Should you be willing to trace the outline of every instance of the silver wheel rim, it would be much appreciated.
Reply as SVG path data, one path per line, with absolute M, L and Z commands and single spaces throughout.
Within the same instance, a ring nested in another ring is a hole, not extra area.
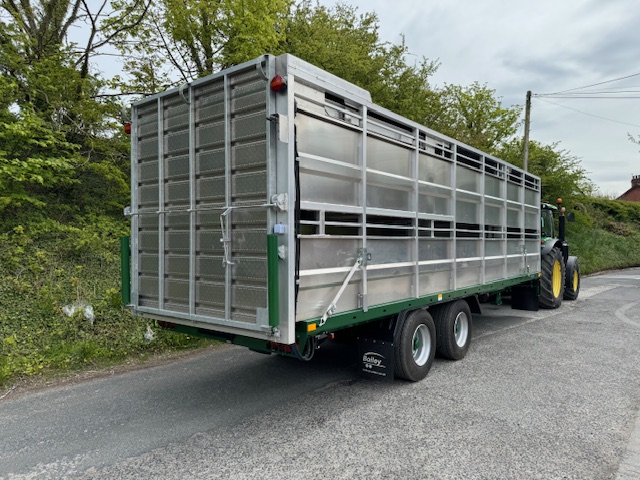
M 414 362 L 419 366 L 422 366 L 426 364 L 429 358 L 431 350 L 431 336 L 428 327 L 424 324 L 420 324 L 416 329 L 413 335 L 412 344 L 412 349 Z
M 454 327 L 455 340 L 458 347 L 464 347 L 467 341 L 469 333 L 469 321 L 467 316 L 465 312 L 460 312 L 457 316 L 455 320 Z

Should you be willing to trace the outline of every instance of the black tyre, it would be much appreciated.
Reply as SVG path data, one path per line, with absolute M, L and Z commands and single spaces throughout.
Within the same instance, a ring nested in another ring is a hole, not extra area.
M 566 300 L 576 300 L 579 294 L 580 286 L 580 270 L 577 257 L 571 256 L 568 259 L 566 266 L 565 279 L 565 289 L 563 298 Z
M 472 334 L 472 316 L 468 303 L 463 300 L 459 300 L 435 308 L 432 313 L 436 330 L 436 348 L 438 355 L 448 359 L 457 360 L 464 358 L 468 351 L 470 346 Z
M 565 269 L 564 260 L 560 248 L 554 247 L 551 251 L 541 257 L 541 267 L 542 275 L 540 283 L 540 292 L 539 303 L 542 308 L 553 309 L 560 307 L 563 298 L 565 282 Z
M 395 365 L 395 375 L 400 378 L 415 382 L 424 379 L 429 371 L 434 360 L 436 348 L 436 331 L 432 317 L 427 311 L 419 309 L 399 316 L 394 335 Z

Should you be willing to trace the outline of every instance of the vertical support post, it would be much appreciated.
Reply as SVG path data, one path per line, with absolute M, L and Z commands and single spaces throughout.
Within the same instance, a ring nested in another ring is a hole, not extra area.
M 130 234 L 131 238 L 129 243 L 130 261 L 130 267 L 131 277 L 136 279 L 135 285 L 130 285 L 130 304 L 132 300 L 134 305 L 138 305 L 139 301 L 139 284 L 138 286 L 139 272 L 138 258 L 139 250 L 139 221 L 140 217 L 138 213 L 140 193 L 139 190 L 139 149 L 138 125 L 140 116 L 137 108 L 133 107 L 131 117 L 132 126 L 131 133 L 131 164 L 130 168 L 131 176 L 130 180 L 131 210 Z
M 417 127 L 414 132 L 414 149 L 412 153 L 413 161 L 412 169 L 414 193 L 413 196 L 413 207 L 416 214 L 414 218 L 414 228 L 413 233 L 415 237 L 413 242 L 414 280 L 414 297 L 417 298 L 420 296 L 420 268 L 419 249 L 420 233 L 419 224 L 420 222 L 419 195 L 420 186 L 419 181 L 420 138 L 420 131 Z
M 121 295 L 123 304 L 128 306 L 131 302 L 131 286 L 130 263 L 130 255 L 129 236 L 122 236 L 120 239 L 121 261 Z
M 196 261 L 196 244 L 197 209 L 196 197 L 197 193 L 196 182 L 196 128 L 195 93 L 193 88 L 189 87 L 189 192 L 189 275 L 189 311 L 190 315 L 196 315 L 196 272 L 197 268 Z
M 524 134 L 524 172 L 528 171 L 529 147 L 530 119 L 531 105 L 531 98 L 532 92 L 527 90 L 526 97 L 525 113 Z
M 506 275 L 508 270 L 508 256 L 509 252 L 507 220 L 507 198 L 509 174 L 504 164 L 500 166 L 502 173 L 500 189 L 500 195 L 501 207 L 499 215 L 500 215 L 501 235 L 501 254 L 503 255 L 502 262 L 502 275 Z
M 362 246 L 363 252 L 367 251 L 368 234 L 367 229 L 367 153 L 368 131 L 368 107 L 364 104 L 361 109 L 362 117 L 361 158 L 360 164 L 361 168 L 361 178 L 360 201 L 360 205 L 362 209 L 362 215 L 361 219 L 362 223 Z M 361 270 L 361 280 L 362 308 L 364 312 L 368 312 L 368 275 L 365 261 L 365 264 Z
M 232 203 L 232 177 L 231 154 L 231 88 L 229 84 L 229 77 L 226 73 L 223 78 L 224 86 L 224 145 L 225 167 L 225 208 L 229 208 Z M 225 262 L 225 320 L 231 320 L 231 310 L 233 289 L 232 288 L 232 277 L 231 266 Z M 231 224 L 232 214 L 230 213 L 225 224 L 227 230 L 220 232 L 222 236 L 231 240 L 232 231 Z M 230 241 L 229 246 L 229 257 L 227 260 L 231 261 L 232 253 L 232 244 Z
M 457 144 L 452 144 L 452 154 L 453 158 L 451 164 L 451 188 L 452 196 L 450 200 L 451 204 L 452 225 L 450 243 L 451 250 L 450 255 L 452 259 L 452 266 L 450 282 L 450 289 L 454 291 L 457 287 L 457 265 L 458 261 L 457 256 L 457 228 L 456 224 L 457 196 L 457 159 L 458 155 L 457 148 Z
M 267 275 L 268 303 L 268 309 L 269 327 L 276 327 L 280 324 L 279 301 L 279 285 L 278 256 L 278 236 L 275 234 L 267 234 L 267 263 L 268 271 Z
M 520 213 L 519 224 L 518 226 L 520 230 L 520 238 L 522 247 L 523 265 L 522 269 L 523 273 L 528 273 L 526 268 L 527 266 L 526 237 L 525 230 L 525 224 L 526 210 L 525 206 L 526 194 L 526 175 L 527 174 L 523 173 L 521 179 L 521 184 L 519 188 Z
M 165 225 L 166 221 L 165 210 L 165 202 L 164 197 L 165 193 L 164 142 L 164 120 L 163 99 L 158 97 L 157 109 L 158 121 L 157 125 L 158 137 L 158 212 L 158 309 L 164 310 L 165 288 Z
M 487 159 L 485 155 L 481 155 L 482 164 L 481 162 L 480 183 L 479 189 L 480 197 L 480 209 L 478 213 L 479 229 L 481 237 L 480 238 L 479 244 L 481 259 L 481 274 L 480 283 L 484 285 L 486 281 L 486 223 L 485 219 L 486 199 L 485 191 L 487 171 Z

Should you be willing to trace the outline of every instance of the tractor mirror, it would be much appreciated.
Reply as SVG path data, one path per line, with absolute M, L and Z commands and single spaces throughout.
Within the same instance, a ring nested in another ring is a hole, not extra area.
M 566 216 L 566 220 L 569 222 L 575 222 L 575 213 L 573 212 L 568 212 Z

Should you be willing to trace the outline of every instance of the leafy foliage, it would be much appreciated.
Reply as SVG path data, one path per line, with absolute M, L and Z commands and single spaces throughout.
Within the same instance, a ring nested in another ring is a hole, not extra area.
M 11 232 L 0 234 L 0 385 L 19 376 L 27 376 L 53 370 L 69 370 L 121 361 L 132 355 L 145 355 L 162 350 L 187 348 L 212 343 L 159 330 L 153 342 L 145 340 L 144 333 L 150 323 L 135 319 L 120 303 L 120 291 L 118 283 L 120 262 L 118 252 L 119 236 L 128 230 L 127 221 L 103 217 L 88 218 L 76 225 L 63 224 L 51 219 L 45 219 L 22 226 L 16 226 Z M 73 305 L 92 305 L 95 318 L 86 318 L 81 311 L 70 317 L 63 312 L 63 307 Z
M 74 44 L 65 44 L 68 30 L 90 15 L 82 2 L 59 2 L 50 0 L 39 2 L 1 2 L 0 11 L 8 15 L 9 22 L 0 22 L 0 70 L 3 75 L 0 84 L 0 153 L 1 189 L 0 210 L 4 210 L 4 221 L 50 209 L 66 214 L 103 211 L 105 203 L 119 211 L 127 201 L 128 193 L 128 143 L 115 129 L 117 117 L 121 107 L 110 97 L 101 97 L 99 93 L 106 85 L 104 81 L 89 74 L 87 61 L 96 46 L 92 44 L 80 50 Z M 96 201 L 97 191 L 104 196 Z
M 298 4 L 290 13 L 286 27 L 285 39 L 274 53 L 289 53 L 299 57 L 369 91 L 374 102 L 419 122 L 425 108 L 430 104 L 434 93 L 429 86 L 428 79 L 437 69 L 438 64 L 425 58 L 415 65 L 408 64 L 406 60 L 409 51 L 403 40 L 399 45 L 382 42 L 379 36 L 379 20 L 375 12 L 358 15 L 355 7 L 339 4 L 331 8 L 305 0 Z
M 384 64 L 384 47 L 380 42 L 378 34 L 377 16 L 371 12 L 358 17 L 355 8 L 340 4 L 333 8 L 313 4 L 310 0 L 304 0 L 292 10 L 287 21 L 284 39 L 273 53 L 290 53 L 338 76 L 366 88 L 377 78 Z
M 520 123 L 519 118 L 521 110 L 521 106 L 504 107 L 496 96 L 496 92 L 486 86 L 475 82 L 469 86 L 447 85 L 439 91 L 435 99 L 435 104 L 424 118 L 424 123 L 434 129 L 449 136 L 486 152 L 493 153 L 515 134 Z
M 107 83 L 90 72 L 90 60 L 106 37 L 100 37 L 96 17 L 82 0 L 67 2 L 43 0 L 36 2 L 0 1 L 0 186 L 0 383 L 17 375 L 31 375 L 48 368 L 74 368 L 83 363 L 122 357 L 130 353 L 157 347 L 141 346 L 142 336 L 135 333 L 143 326 L 113 302 L 118 290 L 117 234 L 127 229 L 120 213 L 128 201 L 128 139 L 115 129 L 120 105 L 110 96 L 101 94 Z M 78 301 L 90 303 L 96 308 L 96 323 L 90 324 L 61 314 L 61 306 Z M 90 37 L 84 48 L 67 42 L 67 31 L 85 21 L 92 27 Z M 161 341 L 157 348 L 171 344 Z
M 593 227 L 589 228 L 582 226 L 579 222 L 567 224 L 567 239 L 570 245 L 571 255 L 578 255 L 582 274 L 586 275 L 605 270 L 640 266 L 640 229 L 634 224 L 606 221 L 601 224 L 590 217 L 586 223 L 594 223 Z
M 534 174 L 541 177 L 543 201 L 554 203 L 556 198 L 560 197 L 570 199 L 593 194 L 594 186 L 587 176 L 587 171 L 580 165 L 580 159 L 566 151 L 558 148 L 558 143 L 547 145 L 531 140 L 529 148 L 529 161 L 528 170 Z M 513 139 L 497 149 L 496 154 L 501 158 L 523 168 L 523 141 L 519 139 Z
M 592 197 L 586 197 L 577 205 L 580 210 L 587 212 L 597 226 L 606 226 L 609 222 L 613 222 L 627 224 L 640 228 L 640 203 L 636 202 L 623 201 Z
M 416 65 L 407 64 L 408 47 L 404 44 L 391 44 L 380 41 L 378 19 L 375 13 L 358 14 L 355 8 L 344 4 L 328 7 L 306 0 L 294 5 L 288 0 L 269 1 L 261 0 L 227 0 L 215 3 L 198 0 L 183 2 L 166 0 L 154 5 L 140 25 L 118 36 L 116 44 L 126 59 L 125 70 L 134 77 L 125 86 L 122 79 L 115 79 L 114 84 L 126 90 L 149 94 L 254 58 L 263 53 L 290 53 L 314 64 L 370 91 L 375 102 L 415 120 L 420 120 L 433 94 L 427 81 L 437 68 L 437 63 L 424 58 Z M 133 41 L 136 49 L 130 49 Z
M 11 205 L 19 206 L 26 202 L 37 206 L 44 205 L 37 195 L 39 188 L 69 185 L 74 182 L 74 163 L 79 163 L 80 159 L 77 154 L 77 146 L 66 141 L 62 133 L 53 130 L 31 111 L 25 110 L 12 121 L 0 122 L 0 212 Z
M 113 34 L 113 43 L 122 53 L 125 60 L 125 70 L 135 74 L 135 89 L 142 93 L 154 93 L 176 83 L 189 81 L 256 57 L 266 52 L 273 51 L 284 37 L 284 22 L 291 2 L 287 0 L 227 0 L 216 2 L 204 0 L 164 0 L 146 5 L 134 0 L 122 0 L 116 6 L 132 11 L 141 16 L 141 21 L 132 28 L 124 30 L 115 22 L 109 22 L 109 26 L 118 32 Z
M 578 256 L 582 274 L 586 275 L 605 270 L 640 266 L 640 203 L 597 198 L 592 196 L 575 197 L 565 204 L 568 209 L 574 213 L 575 221 L 566 223 L 566 237 L 570 247 L 570 254 Z

